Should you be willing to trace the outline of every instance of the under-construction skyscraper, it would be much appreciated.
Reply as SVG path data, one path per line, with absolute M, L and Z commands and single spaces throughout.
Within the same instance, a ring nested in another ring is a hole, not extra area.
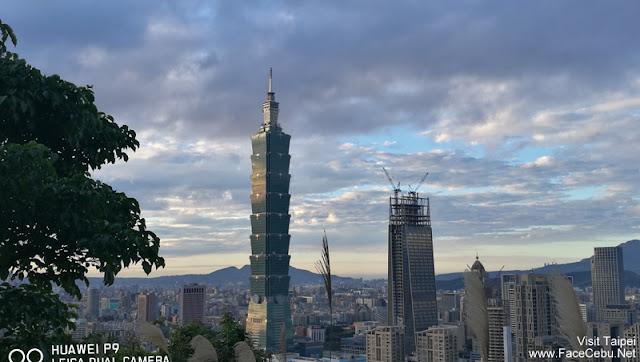
M 399 195 L 397 188 L 394 195 L 390 200 L 388 246 L 388 325 L 404 325 L 405 351 L 408 354 L 415 350 L 416 342 L 416 333 L 438 324 L 437 313 L 432 234 L 430 216 L 429 199 L 420 197 L 415 191 Z
M 290 307 L 288 295 L 290 278 L 288 274 L 290 258 L 288 253 L 290 240 L 289 229 L 290 215 L 288 214 L 290 198 L 289 189 L 290 178 L 289 171 L 290 157 L 289 152 L 290 136 L 284 133 L 278 123 L 279 104 L 275 100 L 275 95 L 271 86 L 272 79 L 270 70 L 268 98 L 263 104 L 263 123 L 257 133 L 251 137 L 253 153 L 251 157 L 252 169 L 251 181 L 252 189 L 251 199 L 252 213 L 250 217 L 252 230 L 251 237 L 251 251 L 250 262 L 251 266 L 250 287 L 251 296 L 245 330 L 250 333 L 256 345 L 269 351 L 278 351 L 282 350 L 281 337 L 284 328 L 286 344 L 290 349 L 293 345 Z

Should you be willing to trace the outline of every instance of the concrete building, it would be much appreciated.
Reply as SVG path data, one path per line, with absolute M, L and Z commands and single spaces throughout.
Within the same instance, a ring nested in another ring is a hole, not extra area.
M 130 310 L 132 298 L 132 294 L 126 291 L 121 291 L 119 295 L 119 307 L 122 311 L 127 312 Z
M 504 326 L 503 329 L 503 334 L 504 338 L 503 342 L 503 346 L 504 362 L 513 362 L 514 347 L 513 346 L 513 334 L 510 326 Z
M 514 331 L 516 327 L 515 302 L 515 286 L 520 283 L 520 275 L 516 274 L 503 274 L 501 277 L 501 296 L 502 304 L 505 308 L 512 331 Z
M 100 290 L 95 288 L 91 288 L 87 290 L 87 293 L 85 311 L 85 315 L 87 319 L 91 320 L 96 319 L 100 316 L 100 303 L 101 301 Z
M 461 296 L 458 292 L 444 292 L 442 294 L 439 307 L 440 317 L 442 319 L 442 323 L 447 324 L 455 324 L 459 323 L 461 319 L 460 317 L 461 303 L 460 304 Z
M 545 337 L 554 335 L 557 327 L 556 321 L 555 310 L 549 291 L 549 284 L 545 275 L 538 275 L 531 273 L 529 275 L 520 275 L 520 283 L 515 286 L 513 296 L 515 311 L 515 325 L 513 342 L 515 346 L 515 352 L 514 357 L 516 361 L 526 361 L 528 357 L 528 351 L 535 349 L 536 338 L 541 337 Z
M 489 306 L 487 310 L 488 314 L 489 342 L 488 355 L 487 362 L 505 362 L 504 344 L 505 340 L 504 331 L 504 327 L 509 325 L 507 314 L 505 308 L 501 306 Z
M 393 326 L 404 326 L 404 348 L 407 354 L 415 352 L 416 332 L 425 330 L 438 324 L 434 267 L 432 233 L 430 215 L 429 198 L 420 198 L 416 192 L 410 192 L 405 195 L 398 195 L 399 190 L 396 189 L 394 195 L 390 200 L 388 243 L 388 301 L 387 324 Z
M 582 318 L 583 322 L 585 322 L 585 324 L 588 320 L 588 307 L 586 303 L 580 303 L 579 305 Z
M 286 358 L 286 362 L 367 362 L 366 357 L 362 356 L 338 356 L 330 358 L 324 357 L 319 359 L 314 357 L 306 357 L 302 356 L 298 353 L 287 353 Z M 270 362 L 285 362 L 280 354 L 274 354 Z
M 367 332 L 376 328 L 380 323 L 377 321 L 359 321 L 361 322 L 357 322 L 353 323 L 354 331 L 354 335 L 358 335 L 363 334 Z
M 178 322 L 180 326 L 184 326 L 196 321 L 200 321 L 204 322 L 205 318 L 205 286 L 192 283 L 191 284 L 183 286 L 180 289 L 178 297 L 179 301 Z
M 353 337 L 341 338 L 341 351 L 343 354 L 354 355 L 366 355 L 366 334 L 357 334 Z
M 626 362 L 640 362 L 640 322 L 637 322 L 629 326 L 625 327 L 623 334 L 624 339 L 630 339 L 636 341 L 635 345 L 626 347 L 627 351 L 632 351 L 630 356 L 626 358 Z
M 251 334 L 256 345 L 269 351 L 280 350 L 280 336 L 284 327 L 287 349 L 293 349 L 292 320 L 289 299 L 289 286 L 290 278 L 288 274 L 290 261 L 289 248 L 290 241 L 289 226 L 290 219 L 289 210 L 290 195 L 289 190 L 290 176 L 289 171 L 290 157 L 289 152 L 290 136 L 283 132 L 278 122 L 279 104 L 275 100 L 275 94 L 272 90 L 272 79 L 270 70 L 268 98 L 263 104 L 263 123 L 257 133 L 251 137 L 253 153 L 251 157 L 252 171 L 251 179 L 252 193 L 250 197 L 252 210 L 251 218 L 251 251 L 250 262 L 251 266 L 250 287 L 251 296 L 246 323 L 246 331 Z
M 325 329 L 323 326 L 315 325 L 310 325 L 307 329 L 307 337 L 309 337 L 311 341 L 317 341 L 324 342 L 325 340 Z
M 155 294 L 151 293 L 143 293 L 137 296 L 137 318 L 139 321 L 150 322 L 154 321 L 156 318 L 155 308 L 156 304 L 155 298 Z
M 110 299 L 108 298 L 101 298 L 100 301 L 100 310 L 105 310 L 109 309 L 110 301 Z
M 404 328 L 401 326 L 380 326 L 373 330 L 366 333 L 366 362 L 403 362 L 405 354 L 404 345 Z
M 447 325 L 435 327 L 417 333 L 416 356 L 418 362 L 458 362 L 458 351 L 463 348 L 464 337 L 462 329 L 458 326 Z
M 460 309 L 460 294 L 457 292 L 446 292 L 442 293 L 442 298 L 441 309 L 444 310 Z
M 594 255 L 591 261 L 591 273 L 595 314 L 596 321 L 602 322 L 606 322 L 605 311 L 607 305 L 619 305 L 624 303 L 624 277 L 623 254 L 622 247 L 600 247 L 594 248 Z
M 165 304 L 160 305 L 160 315 L 167 320 L 171 320 L 174 314 L 174 306 L 170 304 Z
M 627 304 L 620 305 L 608 305 L 604 310 L 604 317 L 603 319 L 610 323 L 628 325 L 635 324 L 638 320 L 638 312 L 633 305 Z
M 303 357 L 319 358 L 323 357 L 324 347 L 324 343 L 320 341 L 314 341 L 306 339 L 301 340 L 294 340 L 294 346 L 295 352 L 299 353 Z
M 610 343 L 606 343 L 603 339 L 607 338 L 616 339 L 620 338 L 624 335 L 625 329 L 624 325 L 619 323 L 599 322 L 591 322 L 586 324 L 587 326 L 587 337 L 593 340 L 598 338 L 600 342 L 600 345 L 593 348 L 601 351 L 601 358 L 594 358 L 594 362 L 608 362 L 621 361 L 618 355 L 618 351 L 621 347 Z M 630 346 L 629 350 L 636 346 Z M 622 359 L 622 361 L 629 361 L 626 359 Z M 630 333 L 634 333 L 631 329 Z M 627 347 L 622 347 L 623 348 L 627 349 Z M 638 342 L 636 339 L 636 345 Z

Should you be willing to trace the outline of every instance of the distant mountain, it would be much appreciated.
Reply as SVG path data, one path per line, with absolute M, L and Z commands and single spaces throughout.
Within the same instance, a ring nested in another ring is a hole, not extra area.
M 569 272 L 564 274 L 573 277 L 573 286 L 585 289 L 584 288 L 590 287 L 592 283 L 591 278 L 591 271 L 581 271 L 579 272 Z M 455 290 L 464 289 L 464 282 L 462 277 L 453 279 L 443 280 L 436 280 L 436 290 Z M 625 287 L 640 287 L 640 275 L 630 271 L 625 271 Z M 496 277 L 490 279 L 490 285 L 500 286 L 500 280 Z
M 118 287 L 137 285 L 148 287 L 157 287 L 172 288 L 176 289 L 183 285 L 191 283 L 196 283 L 205 285 L 221 287 L 220 286 L 245 288 L 249 288 L 250 266 L 246 265 L 241 268 L 231 267 L 221 269 L 208 274 L 193 274 L 170 276 L 153 277 L 135 278 L 123 278 L 119 277 L 115 279 L 113 286 Z M 291 277 L 291 285 L 322 285 L 323 283 L 320 275 L 306 270 L 290 267 L 289 274 Z M 352 278 L 336 276 L 334 275 L 331 280 L 335 283 L 355 283 L 362 280 Z M 92 286 L 102 284 L 102 278 L 89 278 L 90 282 Z
M 591 286 L 591 258 L 586 258 L 577 262 L 564 264 L 553 264 L 533 269 L 533 272 L 543 274 L 553 271 L 559 271 L 565 274 L 573 277 L 575 287 L 585 288 Z M 619 245 L 623 250 L 623 261 L 625 269 L 625 286 L 630 287 L 640 287 L 640 240 L 631 240 Z M 455 290 L 464 288 L 462 273 L 450 273 L 436 276 L 436 288 L 444 290 Z M 489 277 L 492 283 L 500 284 L 498 272 L 489 272 Z M 525 274 L 531 272 L 531 270 L 518 270 L 514 271 L 502 271 L 502 274 Z
M 246 265 L 241 268 L 231 267 L 218 270 L 208 274 L 195 274 L 139 278 L 115 278 L 114 286 L 120 287 L 135 285 L 154 287 L 177 288 L 183 285 L 191 283 L 198 283 L 203 285 L 248 288 L 248 279 L 250 275 L 250 266 Z M 574 277 L 574 286 L 583 287 L 591 285 L 590 268 L 590 258 L 586 258 L 577 262 L 562 264 L 554 264 L 532 269 L 536 273 L 547 273 L 553 270 L 557 270 Z M 619 244 L 623 249 L 623 255 L 625 270 L 625 285 L 630 286 L 640 287 L 640 240 L 635 239 Z M 306 270 L 290 267 L 291 285 L 323 285 L 320 275 Z M 453 290 L 463 288 L 462 272 L 457 273 L 441 274 L 436 276 L 436 289 Z M 334 283 L 362 283 L 362 279 L 334 276 L 332 279 Z M 503 274 L 511 273 L 522 274 L 528 273 L 532 270 L 513 270 L 511 271 L 502 271 Z M 91 285 L 102 285 L 102 278 L 89 278 Z M 498 278 L 498 272 L 489 272 L 489 278 Z
M 623 259 L 625 270 L 640 274 L 640 240 L 634 239 L 618 245 L 623 248 Z M 577 262 L 562 264 L 552 264 L 533 269 L 534 273 L 547 273 L 553 270 L 558 270 L 568 275 L 571 273 L 582 272 L 590 272 L 591 268 L 591 258 L 586 258 Z M 441 274 L 436 276 L 436 280 L 439 281 L 454 280 L 462 277 L 462 272 L 455 273 Z M 502 271 L 502 274 L 522 274 L 531 272 L 531 270 L 513 270 L 509 271 Z M 495 278 L 498 276 L 498 272 L 489 272 L 490 278 Z

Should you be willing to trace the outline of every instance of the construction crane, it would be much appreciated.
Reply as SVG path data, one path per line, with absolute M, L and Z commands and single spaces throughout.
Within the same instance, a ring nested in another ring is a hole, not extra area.
M 397 193 L 401 191 L 400 188 L 400 182 L 397 182 L 397 186 L 396 184 L 394 184 L 392 177 L 384 167 L 383 168 L 384 173 L 385 171 L 386 176 L 389 181 L 391 186 L 394 191 L 394 193 L 397 197 Z
M 410 184 L 409 186 L 409 192 L 414 194 L 417 193 L 418 190 L 428 175 L 429 173 L 427 172 L 420 180 L 418 184 L 415 188 L 411 188 Z

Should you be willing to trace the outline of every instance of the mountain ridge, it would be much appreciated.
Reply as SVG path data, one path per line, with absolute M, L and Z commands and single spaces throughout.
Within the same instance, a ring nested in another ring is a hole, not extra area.
M 531 272 L 544 274 L 553 271 L 559 271 L 566 274 L 577 272 L 590 272 L 591 268 L 591 257 L 575 262 L 562 264 L 548 264 L 544 266 L 527 270 L 516 270 L 502 271 L 501 274 L 525 274 Z M 630 271 L 636 274 L 640 274 L 640 240 L 634 239 L 618 245 L 622 247 L 623 251 L 623 263 L 626 271 Z M 463 272 L 454 273 L 440 274 L 436 276 L 436 280 L 442 280 L 442 281 L 462 278 Z M 495 271 L 488 272 L 490 278 L 494 278 L 498 276 L 499 272 Z
M 192 283 L 196 283 L 211 286 L 220 286 L 245 288 L 249 288 L 250 266 L 245 264 L 243 267 L 239 268 L 232 266 L 216 270 L 207 274 L 191 274 L 151 277 L 119 277 L 115 278 L 113 286 L 118 287 L 132 286 L 137 284 L 152 287 L 178 287 Z M 319 285 L 323 283 L 320 275 L 303 269 L 300 269 L 290 266 L 289 271 L 291 278 L 291 285 Z M 336 275 L 332 275 L 332 281 L 336 283 L 362 282 L 361 278 L 340 277 Z M 100 285 L 103 278 L 96 277 L 88 278 L 91 285 Z
M 119 277 L 115 279 L 113 286 L 119 287 L 139 284 L 140 285 L 155 287 L 178 287 L 191 283 L 197 283 L 212 286 L 220 286 L 244 288 L 248 288 L 250 272 L 250 266 L 246 265 L 240 268 L 233 266 L 224 268 L 205 274 L 190 274 L 154 277 L 137 277 L 131 278 Z M 558 271 L 568 275 L 580 276 L 580 280 L 585 279 L 588 271 L 590 281 L 590 258 L 585 258 L 577 262 L 561 264 L 551 264 L 529 270 L 520 270 L 502 271 L 501 274 L 525 274 L 532 271 L 536 273 L 547 273 L 553 271 Z M 626 271 L 632 273 L 625 279 L 635 281 L 640 271 L 640 240 L 634 239 L 617 245 L 623 247 L 623 260 Z M 290 266 L 289 273 L 291 277 L 291 285 L 322 285 L 322 280 L 320 274 Z M 459 284 L 458 279 L 462 278 L 463 272 L 436 275 L 436 282 L 437 286 L 455 285 Z M 362 278 L 341 277 L 333 274 L 332 279 L 334 283 L 362 283 Z M 102 278 L 89 278 L 91 285 L 102 285 Z M 498 278 L 499 272 L 488 272 L 490 278 Z

